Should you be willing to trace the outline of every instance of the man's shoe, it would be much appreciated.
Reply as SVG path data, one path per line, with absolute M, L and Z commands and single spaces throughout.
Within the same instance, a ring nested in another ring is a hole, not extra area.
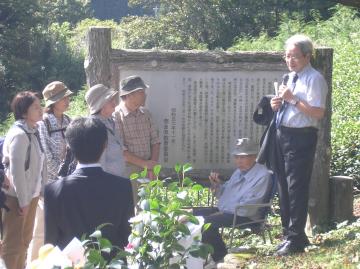
M 279 245 L 278 244 L 275 250 L 278 251 L 287 243 L 287 240 L 282 241 Z
M 277 251 L 276 251 L 275 255 L 278 256 L 286 256 L 298 253 L 303 253 L 304 251 L 304 247 L 300 247 L 296 245 L 292 242 L 290 241 L 286 241 L 282 248 L 281 248 Z

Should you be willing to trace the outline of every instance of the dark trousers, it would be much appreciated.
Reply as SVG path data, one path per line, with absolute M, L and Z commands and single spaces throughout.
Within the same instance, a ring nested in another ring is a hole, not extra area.
M 281 127 L 277 130 L 276 137 L 276 141 L 278 153 L 278 170 L 276 173 L 278 181 L 278 186 L 280 201 L 280 208 L 282 225 L 284 234 L 288 240 L 292 241 L 296 245 L 300 247 L 305 247 L 309 242 L 305 232 L 305 228 L 307 216 L 308 208 L 309 188 L 314 158 L 317 140 L 317 130 L 314 128 L 291 128 Z
M 210 208 L 194 208 L 192 213 L 196 216 L 204 216 L 204 223 L 211 223 L 210 227 L 206 230 L 202 232 L 202 242 L 208 244 L 212 245 L 214 249 L 214 253 L 212 255 L 213 261 L 217 262 L 224 258 L 227 253 L 227 250 L 224 242 L 219 232 L 219 228 L 226 227 L 231 227 L 233 223 L 233 219 L 234 215 L 232 214 L 220 212 L 215 206 Z M 250 218 L 238 216 L 237 219 L 237 223 L 242 223 L 250 221 Z

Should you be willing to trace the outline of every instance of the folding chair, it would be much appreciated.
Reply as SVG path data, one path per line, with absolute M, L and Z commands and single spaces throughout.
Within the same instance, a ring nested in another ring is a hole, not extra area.
M 267 199 L 265 199 L 266 203 L 254 204 L 238 204 L 235 208 L 235 210 L 233 222 L 229 236 L 230 236 L 230 242 L 228 246 L 229 250 L 232 248 L 234 233 L 235 229 L 250 229 L 252 233 L 261 235 L 265 245 L 266 241 L 265 232 L 267 232 L 271 243 L 273 242 L 271 234 L 271 226 L 267 220 L 268 214 L 270 213 L 273 199 L 276 192 L 275 176 L 273 174 L 271 177 L 272 182 L 272 186 L 269 191 Z M 258 219 L 243 223 L 236 223 L 237 212 L 238 213 L 240 209 L 244 209 L 245 208 L 261 208 L 261 217 Z

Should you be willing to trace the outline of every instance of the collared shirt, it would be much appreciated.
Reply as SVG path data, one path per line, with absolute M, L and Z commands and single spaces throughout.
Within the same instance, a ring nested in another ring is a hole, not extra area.
M 264 203 L 272 187 L 271 175 L 268 169 L 263 165 L 256 163 L 253 167 L 244 174 L 238 169 L 236 169 L 229 180 L 219 187 L 216 193 L 218 199 L 218 207 L 219 211 L 227 213 L 234 214 L 235 208 L 238 204 L 245 204 Z M 259 218 L 259 213 L 257 208 L 244 208 L 237 212 L 239 216 L 248 217 L 254 219 Z
M 306 101 L 311 107 L 325 108 L 326 102 L 326 96 L 328 91 L 328 87 L 326 82 L 323 76 L 309 64 L 304 67 L 302 71 L 297 74 L 298 78 L 296 81 L 295 85 L 291 85 L 296 72 L 290 72 L 289 79 L 287 85 L 290 88 L 294 88 L 293 94 L 301 100 Z M 309 127 L 317 127 L 318 120 L 301 112 L 297 107 L 292 105 L 288 105 L 286 109 L 282 118 L 281 125 L 288 127 L 296 128 Z
M 107 145 L 100 159 L 101 165 L 104 171 L 110 173 L 114 175 L 125 177 L 126 176 L 125 169 L 125 162 L 123 152 L 123 145 L 122 140 L 118 131 L 119 128 L 115 126 L 117 125 L 112 118 L 105 118 L 97 114 L 90 117 L 96 118 L 102 121 L 107 129 L 108 138 Z
M 76 169 L 86 168 L 95 167 L 101 167 L 101 164 L 99 163 L 87 163 L 89 164 L 78 163 L 76 167 Z
M 47 162 L 48 179 L 53 180 L 57 179 L 58 173 L 59 168 L 65 156 L 65 152 L 66 144 L 65 140 L 64 133 L 60 131 L 58 132 L 54 132 L 50 134 L 47 129 L 46 123 L 42 120 L 37 123 L 39 127 L 39 132 L 42 145 L 44 147 L 44 151 L 46 155 Z M 44 119 L 47 118 L 49 123 L 49 130 L 58 130 L 66 127 L 70 124 L 69 118 L 63 115 L 61 123 L 57 120 L 54 114 L 50 113 L 45 113 L 43 117 Z
M 150 112 L 146 108 L 141 107 L 134 111 L 129 111 L 125 105 L 122 101 L 117 108 L 114 114 L 115 119 L 118 124 L 120 134 L 123 140 L 124 150 L 127 150 L 138 157 L 142 159 L 147 160 L 151 159 L 151 147 L 152 145 L 160 143 L 159 133 L 157 128 L 152 119 Z

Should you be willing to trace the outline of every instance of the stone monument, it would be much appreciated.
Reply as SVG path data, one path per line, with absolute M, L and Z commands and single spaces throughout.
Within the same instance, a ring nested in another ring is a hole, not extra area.
M 193 167 L 191 177 L 206 179 L 210 171 L 217 171 L 226 176 L 233 172 L 234 168 L 230 151 L 237 138 L 250 137 L 259 142 L 264 129 L 253 122 L 252 115 L 261 97 L 266 94 L 274 94 L 273 81 L 281 82 L 283 74 L 289 72 L 282 58 L 282 52 L 235 52 L 213 51 L 177 51 L 155 50 L 120 50 L 111 48 L 111 29 L 107 28 L 91 27 L 88 34 L 88 53 L 85 63 L 88 86 L 100 83 L 119 89 L 120 80 L 130 75 L 140 75 L 150 87 L 147 91 L 147 100 L 146 105 L 150 110 L 160 130 L 161 144 L 160 162 L 165 173 L 171 173 L 173 166 L 177 163 L 191 163 Z M 324 74 L 329 86 L 326 115 L 320 126 L 318 145 L 312 180 L 309 207 L 311 225 L 321 223 L 328 218 L 330 143 L 331 95 L 332 49 L 322 48 L 316 50 L 313 66 Z

